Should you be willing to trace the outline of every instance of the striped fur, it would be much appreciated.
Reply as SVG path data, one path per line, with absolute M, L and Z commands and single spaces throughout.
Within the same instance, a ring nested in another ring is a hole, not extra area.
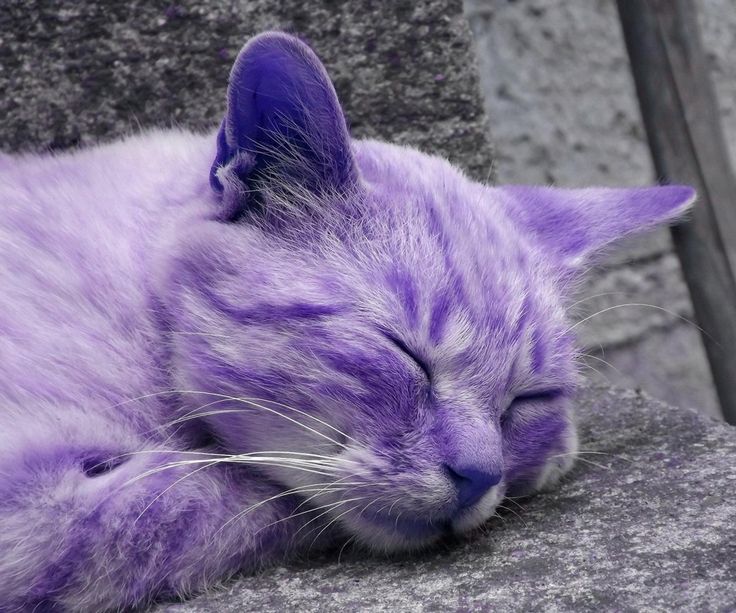
M 253 570 L 288 555 L 347 539 L 382 552 L 423 547 L 450 531 L 464 533 L 485 522 L 507 493 L 528 493 L 551 484 L 570 468 L 577 447 L 571 400 L 578 379 L 574 341 L 565 309 L 576 281 L 598 251 L 620 236 L 675 218 L 694 198 L 690 188 L 567 190 L 491 187 L 473 182 L 444 160 L 386 143 L 351 140 L 331 84 L 318 60 L 304 44 L 284 34 L 265 34 L 246 45 L 231 74 L 226 117 L 218 136 L 155 131 L 96 148 L 59 155 L 3 156 L 0 163 L 0 611 L 112 611 L 203 589 L 240 570 Z M 454 472 L 497 479 L 474 503 L 462 505 Z

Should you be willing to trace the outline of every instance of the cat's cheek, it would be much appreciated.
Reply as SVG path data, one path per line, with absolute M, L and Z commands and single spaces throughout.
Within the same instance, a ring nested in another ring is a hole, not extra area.
M 565 435 L 564 452 L 550 455 L 533 485 L 533 491 L 545 491 L 553 488 L 566 473 L 570 471 L 576 461 L 579 448 L 579 444 L 577 430 L 574 425 L 570 425 Z
M 574 466 L 579 448 L 577 429 L 572 413 L 568 411 L 559 416 L 561 428 L 554 435 L 546 439 L 542 446 L 532 447 L 527 443 L 529 434 L 522 426 L 512 435 L 513 427 L 507 431 L 507 438 L 504 452 L 511 462 L 508 468 L 508 496 L 525 496 L 552 489 L 567 472 Z

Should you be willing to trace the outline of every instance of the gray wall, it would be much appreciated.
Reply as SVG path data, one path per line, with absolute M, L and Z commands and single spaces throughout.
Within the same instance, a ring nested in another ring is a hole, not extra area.
M 466 0 L 465 6 L 475 37 L 492 138 L 497 148 L 496 173 L 500 183 L 552 183 L 563 186 L 604 185 L 643 185 L 655 181 L 614 0 L 502 0 Z M 692 308 L 666 229 L 625 243 L 594 273 L 581 293 L 581 298 L 602 294 L 579 305 L 581 317 L 617 304 L 644 303 L 665 309 L 640 307 L 617 308 L 595 317 L 581 327 L 581 342 L 592 356 L 587 362 L 599 372 L 590 375 L 629 387 L 640 387 L 674 404 L 698 407 L 716 416 L 719 412 L 698 329 L 681 318 L 692 319 Z M 716 85 L 726 136 L 732 155 L 736 149 L 736 8 L 732 0 L 699 0 L 698 5 L 704 43 L 712 64 L 712 77 Z

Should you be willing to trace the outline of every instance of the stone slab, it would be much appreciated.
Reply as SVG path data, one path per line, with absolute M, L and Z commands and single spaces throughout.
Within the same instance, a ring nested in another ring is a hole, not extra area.
M 462 12 L 462 0 L 385 0 L 381 1 L 275 0 L 131 3 L 104 1 L 48 3 L 37 0 L 5 0 L 0 14 L 0 150 L 62 149 L 112 139 L 143 127 L 181 125 L 198 130 L 214 129 L 223 115 L 228 71 L 237 52 L 249 37 L 266 29 L 283 29 L 300 35 L 314 47 L 329 70 L 344 106 L 354 135 L 401 142 L 445 155 L 481 180 L 490 177 L 491 160 L 470 32 Z
M 465 541 L 447 543 L 432 552 L 392 560 L 372 557 L 365 552 L 346 550 L 338 561 L 338 552 L 242 578 L 220 590 L 185 603 L 158 606 L 156 613 L 220 613 L 304 611 L 336 612 L 351 611 L 459 611 L 724 611 L 736 609 L 736 429 L 691 410 L 670 407 L 641 394 L 604 387 L 585 388 L 577 402 L 583 449 L 589 451 L 555 491 L 510 503 L 500 518 L 489 521 L 486 532 Z

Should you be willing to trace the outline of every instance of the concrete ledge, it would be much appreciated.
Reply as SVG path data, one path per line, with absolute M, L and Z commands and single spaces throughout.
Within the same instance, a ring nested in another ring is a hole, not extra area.
M 157 613 L 213 613 L 305 611 L 585 611 L 590 610 L 645 611 L 731 611 L 736 609 L 736 429 L 689 410 L 671 407 L 634 392 L 595 387 L 584 390 L 577 401 L 583 449 L 600 453 L 587 455 L 558 489 L 520 502 L 524 509 L 516 507 L 489 523 L 487 534 L 414 557 L 388 561 L 355 551 L 344 553 L 339 564 L 336 553 L 240 579 L 224 589 L 183 604 L 159 606 Z

